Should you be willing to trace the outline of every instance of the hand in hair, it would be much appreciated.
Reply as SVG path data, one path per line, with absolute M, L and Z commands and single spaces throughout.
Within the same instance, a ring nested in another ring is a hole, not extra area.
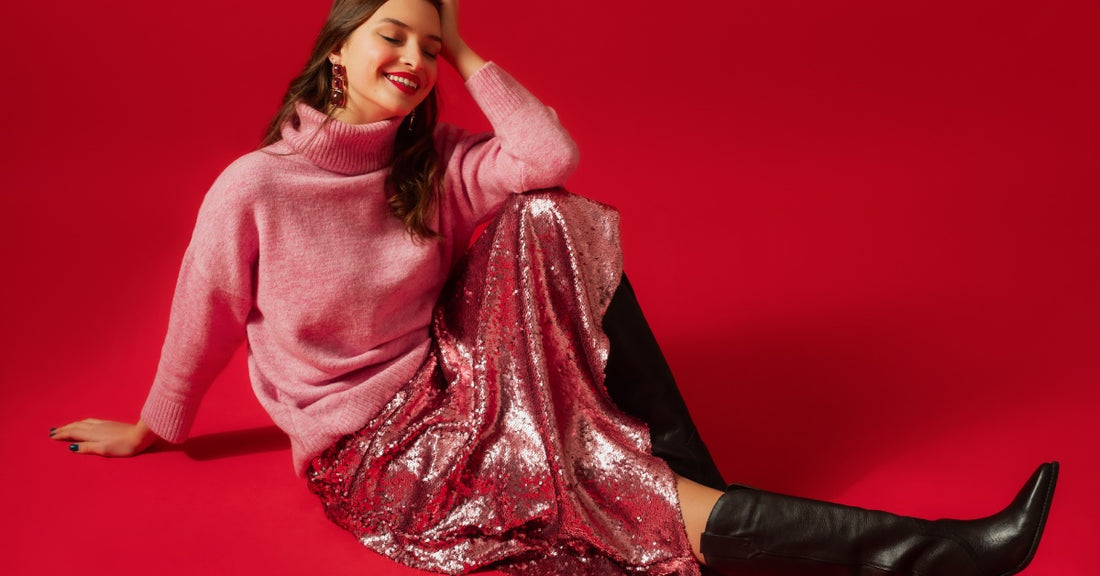
M 458 30 L 458 22 L 459 0 L 441 0 L 441 33 L 443 40 L 443 46 L 442 55 L 446 61 L 454 67 L 465 81 L 485 65 L 485 61 L 469 47 L 461 37 Z

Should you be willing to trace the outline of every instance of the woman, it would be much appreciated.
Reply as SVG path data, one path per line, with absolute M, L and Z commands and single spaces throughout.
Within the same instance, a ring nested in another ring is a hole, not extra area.
M 456 0 L 337 0 L 302 74 L 293 82 L 260 150 L 238 159 L 218 178 L 205 200 L 180 273 L 168 334 L 156 379 L 136 425 L 87 419 L 50 432 L 80 454 L 131 457 L 160 439 L 183 442 L 205 390 L 242 340 L 248 340 L 250 375 L 259 401 L 291 439 L 295 468 L 319 495 L 330 517 L 373 549 L 412 566 L 455 574 L 490 566 L 514 573 L 698 573 L 697 559 L 728 573 L 799 573 L 1012 574 L 1025 567 L 1038 543 L 1056 480 L 1057 464 L 1041 466 L 1010 508 L 988 520 L 928 522 L 775 495 L 739 487 L 716 491 L 720 478 L 693 428 L 620 269 L 615 212 L 556 190 L 513 198 L 512 193 L 562 186 L 576 165 L 576 147 L 554 115 L 503 71 L 479 57 L 458 35 Z M 472 135 L 437 123 L 434 90 L 439 55 L 457 70 L 495 129 L 493 135 Z M 494 220 L 467 255 L 461 254 L 478 223 Z M 653 391 L 671 400 L 639 400 L 638 389 Z

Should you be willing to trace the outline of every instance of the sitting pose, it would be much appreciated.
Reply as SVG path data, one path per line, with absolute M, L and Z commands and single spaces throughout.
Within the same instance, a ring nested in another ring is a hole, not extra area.
M 225 169 L 205 198 L 179 277 L 166 340 L 155 379 L 137 424 L 88 419 L 51 431 L 75 453 L 132 457 L 157 441 L 184 442 L 204 392 L 242 342 L 247 342 L 251 382 L 259 401 L 291 441 L 294 468 L 320 498 L 329 517 L 372 549 L 410 566 L 454 574 L 489 568 L 515 574 L 699 574 L 701 563 L 722 574 L 884 574 L 1001 576 L 1021 571 L 1032 558 L 1043 530 L 1057 476 L 1057 463 L 1043 464 L 1004 511 L 985 519 L 928 521 L 784 496 L 739 486 L 727 488 L 694 427 L 622 270 L 615 210 L 560 190 L 576 166 L 577 149 L 555 115 L 499 67 L 480 58 L 457 33 L 457 0 L 336 0 L 305 68 L 292 83 L 261 147 Z M 439 56 L 456 69 L 494 129 L 480 136 L 438 123 L 435 91 Z M 467 251 L 476 229 L 489 224 Z

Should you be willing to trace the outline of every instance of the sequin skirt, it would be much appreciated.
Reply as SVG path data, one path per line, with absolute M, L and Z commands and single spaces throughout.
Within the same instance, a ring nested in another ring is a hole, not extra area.
M 688 574 L 700 574 L 684 530 L 673 475 L 665 463 L 651 455 L 646 426 L 624 415 L 612 404 L 602 385 L 609 344 L 599 325 L 621 275 L 617 212 L 608 207 L 558 190 L 515 196 L 470 250 L 445 289 L 433 314 L 433 352 L 415 375 L 369 424 L 339 441 L 311 463 L 307 478 L 330 518 L 375 551 L 415 568 L 453 574 L 493 568 L 509 574 Z

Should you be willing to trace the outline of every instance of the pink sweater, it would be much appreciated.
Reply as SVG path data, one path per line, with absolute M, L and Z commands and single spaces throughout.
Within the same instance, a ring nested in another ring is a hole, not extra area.
M 553 112 L 491 62 L 471 77 L 465 86 L 491 122 L 496 134 L 472 135 L 449 125 L 440 125 L 434 137 L 445 172 L 443 197 L 432 226 L 446 238 L 444 242 L 413 241 L 386 204 L 384 185 L 400 118 L 361 126 L 334 121 L 313 138 L 325 116 L 305 105 L 298 105 L 299 127 L 286 124 L 281 142 L 239 158 L 220 175 L 205 198 L 180 273 L 159 368 L 140 416 L 157 435 L 175 444 L 186 440 L 203 394 L 243 340 L 247 340 L 250 377 L 256 396 L 278 426 L 290 436 L 296 473 L 301 474 L 310 461 L 337 439 L 364 426 L 412 375 L 428 353 L 430 314 L 452 266 L 461 255 L 478 223 L 493 215 L 509 193 L 562 185 L 577 165 L 577 148 Z

